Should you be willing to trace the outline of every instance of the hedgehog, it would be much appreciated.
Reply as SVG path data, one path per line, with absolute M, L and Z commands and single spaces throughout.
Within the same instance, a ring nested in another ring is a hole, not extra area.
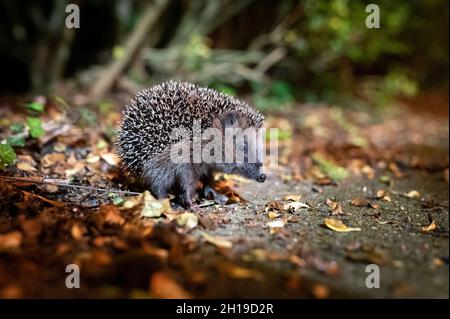
M 124 107 L 121 121 L 115 144 L 117 152 L 122 161 L 122 170 L 138 178 L 145 187 L 157 198 L 164 198 L 171 194 L 175 195 L 182 206 L 187 209 L 191 208 L 198 182 L 203 185 L 203 195 L 219 195 L 213 191 L 214 174 L 219 173 L 237 174 L 263 183 L 267 177 L 263 172 L 263 138 L 257 138 L 264 121 L 264 116 L 258 111 L 245 102 L 212 89 L 185 82 L 169 81 L 137 92 L 129 104 Z M 229 130 L 239 133 L 228 134 Z M 252 134 L 247 132 L 257 132 Z

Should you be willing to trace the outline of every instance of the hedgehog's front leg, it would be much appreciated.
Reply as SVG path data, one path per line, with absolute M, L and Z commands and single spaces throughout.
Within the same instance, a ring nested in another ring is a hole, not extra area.
M 203 197 L 207 199 L 212 199 L 216 201 L 216 202 L 220 204 L 224 204 L 228 201 L 228 197 L 224 195 L 217 192 L 214 188 L 214 176 L 212 171 L 210 171 L 201 179 L 203 186 Z

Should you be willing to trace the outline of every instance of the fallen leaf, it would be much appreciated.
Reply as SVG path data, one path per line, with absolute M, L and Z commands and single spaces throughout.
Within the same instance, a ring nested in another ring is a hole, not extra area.
M 324 221 L 324 224 L 329 228 L 335 231 L 340 232 L 346 232 L 357 231 L 361 231 L 361 228 L 355 228 L 346 226 L 342 221 L 330 218 L 326 218 Z
M 433 258 L 433 265 L 438 266 L 436 267 L 440 267 L 444 265 L 445 264 L 443 260 L 440 258 Z
M 368 201 L 366 199 L 362 198 L 355 198 L 353 199 L 352 200 L 350 204 L 353 206 L 358 207 L 364 207 L 368 206 Z
M 89 154 L 86 159 L 86 163 L 91 164 L 98 162 L 100 160 L 100 156 L 92 154 Z
M 404 196 L 411 198 L 417 199 L 420 198 L 421 194 L 416 190 L 413 190 L 409 191 L 410 192 L 404 194 Z
M 397 165 L 396 163 L 392 162 L 389 165 L 389 170 L 398 178 L 403 178 L 405 175 L 400 169 Z
M 375 175 L 375 170 L 371 167 L 365 164 L 361 170 L 361 171 L 367 178 L 371 180 L 374 179 Z
M 381 199 L 387 195 L 387 191 L 382 189 L 378 190 L 377 189 L 376 196 L 379 199 Z
M 369 206 L 374 209 L 379 209 L 380 207 L 380 205 L 375 203 L 369 203 Z
M 436 222 L 434 220 L 427 226 L 425 226 L 421 228 L 421 232 L 430 232 L 436 230 L 437 226 Z
M 57 185 L 50 184 L 46 184 L 48 185 L 45 185 L 45 188 L 46 192 L 50 193 L 54 193 L 58 191 L 59 189 Z
M 118 166 L 119 162 L 120 162 L 120 158 L 114 153 L 105 153 L 107 154 L 102 154 L 101 157 L 104 161 L 106 161 L 109 165 L 114 166 Z
M 271 211 L 270 213 L 269 211 L 268 218 L 273 219 L 274 219 L 280 216 L 281 215 L 275 212 Z
M 0 251 L 5 250 L 7 250 L 17 248 L 21 245 L 23 237 L 22 233 L 19 231 L 13 231 L 8 233 L 0 235 Z
M 346 258 L 347 258 L 353 261 L 360 262 L 371 263 L 379 265 L 385 265 L 389 263 L 389 258 L 387 252 L 376 247 L 371 245 L 362 245 L 353 250 L 349 250 L 346 254 Z
M 177 220 L 177 224 L 182 227 L 184 226 L 185 227 L 188 229 L 190 229 L 195 228 L 198 224 L 198 216 L 192 213 L 186 212 L 179 215 L 176 220 Z
M 86 230 L 83 226 L 78 223 L 76 223 L 72 225 L 71 230 L 71 235 L 74 239 L 78 241 L 82 239 L 86 231 Z
M 113 225 L 121 225 L 125 224 L 125 218 L 121 216 L 117 207 L 113 205 L 106 205 L 102 206 L 101 211 L 104 216 L 104 220 L 106 224 Z
M 278 201 L 271 201 L 265 205 L 265 211 L 275 210 L 278 211 L 283 211 L 284 209 L 284 204 L 282 202 Z
M 41 163 L 44 168 L 46 168 L 62 162 L 65 160 L 65 155 L 62 153 L 51 153 L 44 155 L 45 156 L 41 159 Z
M 204 232 L 201 232 L 201 234 L 206 241 L 218 247 L 225 248 L 230 248 L 232 247 L 232 243 L 231 242 L 219 237 L 214 237 Z
M 302 197 L 302 195 L 287 195 L 283 197 L 283 200 L 286 201 L 292 201 L 296 202 L 300 201 L 300 200 Z
M 264 280 L 263 279 L 263 275 L 261 272 L 251 269 L 238 266 L 229 262 L 225 262 L 225 263 L 220 264 L 220 271 L 226 274 L 232 278 L 239 279 L 254 279 L 258 281 Z
M 157 271 L 151 276 L 149 289 L 151 294 L 157 298 L 180 299 L 184 299 L 191 298 L 190 294 L 182 287 L 178 284 L 172 276 L 166 272 L 162 271 Z
M 294 201 L 296 202 L 291 202 L 284 205 L 283 209 L 289 211 L 293 212 L 304 208 L 309 209 L 310 207 L 310 206 L 302 202 Z
M 322 154 L 317 153 L 313 153 L 315 154 L 312 154 L 312 158 L 319 166 L 322 172 L 329 177 L 335 181 L 340 181 L 345 179 L 349 177 L 349 172 L 343 167 L 339 166 L 332 162 L 324 158 Z
M 274 220 L 276 221 L 272 221 L 265 224 L 271 228 L 280 228 L 284 227 L 285 223 L 284 221 L 280 220 Z
M 326 201 L 326 205 L 331 209 L 332 215 L 343 215 L 346 213 L 344 213 L 340 204 L 341 203 L 339 203 L 327 198 Z
M 171 212 L 170 202 L 168 198 L 162 199 L 157 199 L 153 197 L 149 191 L 145 191 L 145 192 L 128 200 L 124 202 L 122 207 L 125 209 L 130 209 L 140 207 L 140 215 L 144 217 L 157 217 L 161 216 L 163 212 Z
M 326 285 L 320 284 L 314 284 L 312 288 L 312 293 L 315 298 L 320 299 L 324 299 L 328 297 L 330 293 L 329 289 Z
M 16 165 L 17 168 L 23 171 L 25 171 L 29 173 L 31 173 L 37 170 L 36 168 L 29 163 L 25 162 L 18 162 Z

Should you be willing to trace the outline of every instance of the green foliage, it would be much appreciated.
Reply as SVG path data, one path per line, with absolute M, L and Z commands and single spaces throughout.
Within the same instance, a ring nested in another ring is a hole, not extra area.
M 7 137 L 7 144 L 14 147 L 24 147 L 25 145 L 25 137 L 20 135 L 14 135 Z
M 193 34 L 190 39 L 187 45 L 183 49 L 183 55 L 184 59 L 183 62 L 186 69 L 193 71 L 201 69 L 201 66 L 204 60 L 210 57 L 211 51 L 204 38 L 201 37 L 197 34 Z
M 258 82 L 252 82 L 253 95 L 253 99 L 255 104 L 258 108 L 262 110 L 272 109 L 282 109 L 288 106 L 295 100 L 294 95 L 294 91 L 292 85 L 287 82 L 283 81 L 275 80 L 268 85 Z
M 340 181 L 347 178 L 349 176 L 349 172 L 343 167 L 337 165 L 324 158 L 323 156 L 315 152 L 312 156 L 313 160 L 318 164 L 322 172 L 332 179 L 336 181 Z
M 215 83 L 211 85 L 211 87 L 225 94 L 232 96 L 236 96 L 237 94 L 237 90 L 233 87 L 229 85 L 221 83 Z
M 31 137 L 36 138 L 42 137 L 45 133 L 44 129 L 42 127 L 42 122 L 39 118 L 35 117 L 27 117 L 27 125 L 29 129 L 30 135 Z
M 2 170 L 8 166 L 14 163 L 15 159 L 16 159 L 16 155 L 13 148 L 8 144 L 0 144 L 0 169 Z
M 25 106 L 29 112 L 30 111 L 40 113 L 42 113 L 44 110 L 44 105 L 42 103 L 38 102 L 33 102 L 25 104 Z
M 116 193 L 112 193 L 112 192 L 108 194 L 108 197 L 112 200 L 113 204 L 119 206 L 123 204 L 125 200 L 120 196 Z
M 22 123 L 15 123 L 11 125 L 10 125 L 9 129 L 14 133 L 20 133 L 24 131 L 25 129 L 25 125 Z

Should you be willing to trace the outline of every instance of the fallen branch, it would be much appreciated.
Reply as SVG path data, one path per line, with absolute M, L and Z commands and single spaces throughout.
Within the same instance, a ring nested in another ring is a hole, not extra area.
M 17 177 L 4 176 L 0 176 L 0 180 L 12 182 L 17 182 L 37 184 L 44 185 L 51 185 L 60 187 L 64 187 L 81 189 L 94 191 L 98 191 L 114 193 L 119 193 L 125 195 L 139 195 L 142 193 L 112 189 L 97 188 L 95 187 L 77 185 L 69 184 L 62 182 L 58 182 L 54 179 L 44 179 L 38 180 L 29 178 Z
M 93 87 L 89 95 L 89 100 L 93 102 L 101 98 L 109 91 L 110 91 L 117 79 L 123 74 L 133 58 L 137 53 L 149 32 L 155 25 L 158 19 L 170 2 L 167 0 L 159 0 L 150 5 L 145 9 L 141 19 L 131 34 L 126 40 L 123 46 L 125 54 L 120 58 L 112 61 L 100 77 Z

